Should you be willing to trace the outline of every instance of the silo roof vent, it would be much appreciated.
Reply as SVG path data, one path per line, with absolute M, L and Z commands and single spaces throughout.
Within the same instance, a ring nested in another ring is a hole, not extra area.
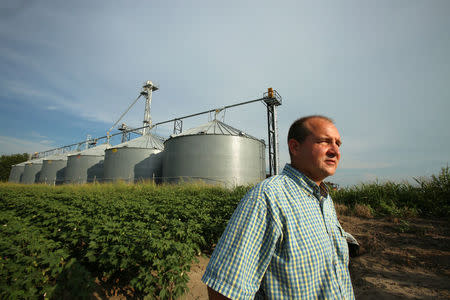
M 217 120 L 212 121 L 194 128 L 189 129 L 179 134 L 175 135 L 171 135 L 171 139 L 172 138 L 183 136 L 194 135 L 223 135 L 242 136 L 257 140 L 261 140 L 250 135 L 245 133 L 242 131 L 222 122 Z
M 117 145 L 111 148 L 120 148 L 124 147 L 135 148 L 141 148 L 154 149 L 163 150 L 164 148 L 163 142 L 162 138 L 155 136 L 151 134 L 147 134 L 137 138 Z

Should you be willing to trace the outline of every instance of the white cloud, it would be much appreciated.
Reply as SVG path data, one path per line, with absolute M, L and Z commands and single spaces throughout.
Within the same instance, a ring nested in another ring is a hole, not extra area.
M 31 134 L 32 137 L 35 138 L 41 139 L 42 138 L 47 138 L 47 136 L 42 135 L 39 133 L 35 131 L 32 131 Z
M 38 142 L 40 143 L 38 144 L 47 145 L 51 145 L 55 142 L 51 140 L 42 140 Z
M 103 103 L 98 101 L 89 103 L 89 100 L 84 101 L 80 101 L 72 99 L 68 99 L 64 96 L 45 88 L 37 87 L 33 87 L 31 83 L 26 88 L 22 82 L 10 80 L 4 80 L 2 83 L 2 87 L 4 92 L 8 93 L 27 101 L 35 103 L 37 99 L 46 105 L 45 108 L 51 111 L 61 111 L 65 110 L 83 118 L 107 123 L 111 123 L 112 121 L 111 113 Z M 93 109 L 86 110 L 90 105 Z
M 0 154 L 4 154 L 27 153 L 31 153 L 43 151 L 47 150 L 51 148 L 55 148 L 55 147 L 50 140 L 45 140 L 37 142 L 5 136 L 0 136 Z
M 24 85 L 24 83 L 20 81 L 10 80 L 3 80 L 2 85 L 4 91 L 14 95 L 19 96 L 23 99 L 28 99 L 31 101 L 36 101 L 37 98 L 46 102 L 55 103 L 62 105 L 68 106 L 70 102 L 64 99 L 60 96 L 52 92 L 42 88 L 38 88 L 34 87 L 30 84 Z M 53 105 L 50 105 L 51 110 L 52 109 L 57 107 Z

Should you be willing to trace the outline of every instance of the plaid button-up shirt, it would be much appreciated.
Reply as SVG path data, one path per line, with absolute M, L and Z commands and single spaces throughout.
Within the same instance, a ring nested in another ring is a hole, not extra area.
M 333 203 L 324 186 L 319 186 L 287 163 L 282 174 L 268 178 L 250 190 L 237 207 L 213 253 L 202 280 L 207 286 L 232 299 L 355 299 L 348 269 L 349 256 L 345 233 L 337 219 Z

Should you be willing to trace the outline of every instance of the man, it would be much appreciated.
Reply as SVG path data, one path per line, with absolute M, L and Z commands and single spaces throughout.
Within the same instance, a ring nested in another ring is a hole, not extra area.
M 323 182 L 325 178 L 335 173 L 340 157 L 341 138 L 331 119 L 323 116 L 308 116 L 295 121 L 289 130 L 288 141 L 291 164 L 286 164 L 282 174 L 268 178 L 250 190 L 237 207 L 213 253 L 202 280 L 207 285 L 210 299 L 355 299 L 348 269 L 349 256 L 345 233 L 337 219 L 333 203 Z

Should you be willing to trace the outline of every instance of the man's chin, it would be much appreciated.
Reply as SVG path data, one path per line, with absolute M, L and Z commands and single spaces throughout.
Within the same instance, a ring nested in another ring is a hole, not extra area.
M 326 178 L 327 177 L 334 175 L 336 171 L 336 168 L 332 167 L 334 168 L 326 168 L 324 171 L 324 173 L 326 174 Z

